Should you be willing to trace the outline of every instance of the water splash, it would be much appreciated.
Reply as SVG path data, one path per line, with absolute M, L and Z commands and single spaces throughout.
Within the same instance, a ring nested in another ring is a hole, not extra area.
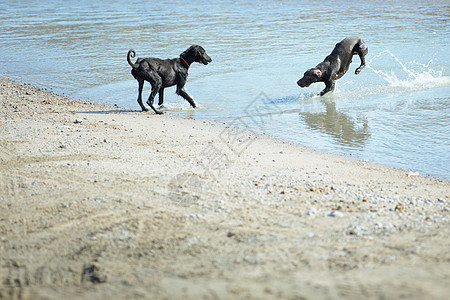
M 389 50 L 384 50 L 370 60 L 367 65 L 367 68 L 371 70 L 381 78 L 388 83 L 390 87 L 400 87 L 409 90 L 418 90 L 426 88 L 431 88 L 450 85 L 450 76 L 444 76 L 442 70 L 435 70 L 430 67 L 432 61 L 430 60 L 428 64 L 415 63 L 417 68 L 421 68 L 421 70 L 416 70 L 409 68 L 397 57 Z M 389 72 L 377 69 L 371 66 L 373 61 L 384 55 L 384 54 L 388 54 L 401 68 L 406 76 L 407 77 L 400 77 L 404 74 L 397 74 L 392 68 Z

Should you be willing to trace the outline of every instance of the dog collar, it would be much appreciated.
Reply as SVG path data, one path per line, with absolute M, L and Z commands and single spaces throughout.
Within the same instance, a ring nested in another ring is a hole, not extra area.
M 188 68 L 190 67 L 189 63 L 182 57 L 180 55 L 180 59 L 186 64 Z

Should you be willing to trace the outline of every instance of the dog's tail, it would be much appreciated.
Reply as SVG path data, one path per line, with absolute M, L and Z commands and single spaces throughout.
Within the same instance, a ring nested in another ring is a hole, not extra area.
M 129 64 L 133 69 L 137 69 L 139 66 L 138 64 L 132 63 L 131 58 L 134 58 L 135 56 L 135 51 L 132 49 L 131 48 L 128 52 L 127 57 L 127 61 Z

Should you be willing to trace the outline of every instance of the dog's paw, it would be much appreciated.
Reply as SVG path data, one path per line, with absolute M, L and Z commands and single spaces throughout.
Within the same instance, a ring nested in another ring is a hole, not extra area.
M 155 111 L 156 114 L 161 115 L 165 113 L 161 111 Z
M 360 67 L 359 69 L 358 67 L 355 71 L 355 74 L 358 75 L 361 71 Z

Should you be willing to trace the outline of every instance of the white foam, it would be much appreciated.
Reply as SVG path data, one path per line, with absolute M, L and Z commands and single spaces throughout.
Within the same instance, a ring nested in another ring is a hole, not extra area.
M 430 67 L 431 61 L 426 65 L 415 62 L 410 63 L 415 64 L 414 69 L 411 67 L 409 68 L 396 57 L 393 53 L 388 50 L 386 50 L 379 53 L 377 56 L 373 57 L 367 65 L 367 68 L 371 70 L 382 79 L 387 82 L 389 86 L 397 88 L 400 87 L 412 91 L 438 87 L 450 85 L 450 76 L 444 76 L 442 70 L 436 70 Z M 395 72 L 393 68 L 389 72 L 376 69 L 371 66 L 372 62 L 385 54 L 389 54 L 401 68 L 403 72 Z

